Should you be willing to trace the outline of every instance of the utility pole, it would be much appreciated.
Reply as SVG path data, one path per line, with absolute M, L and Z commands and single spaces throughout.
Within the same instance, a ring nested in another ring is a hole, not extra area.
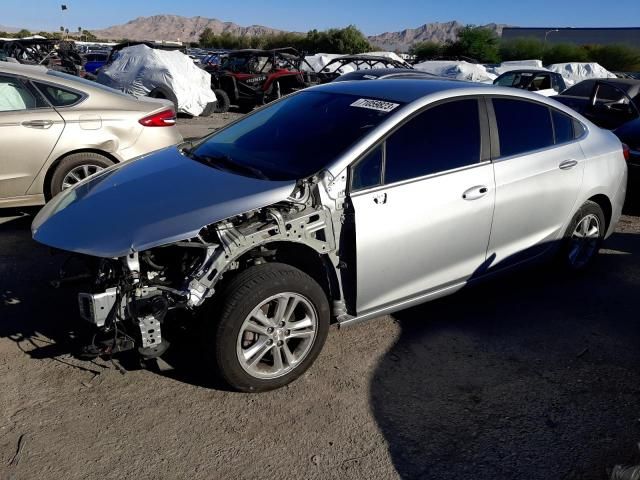
M 553 29 L 545 32 L 544 39 L 543 47 L 543 51 L 546 49 L 547 37 L 550 33 L 557 32 L 559 32 L 559 29 Z

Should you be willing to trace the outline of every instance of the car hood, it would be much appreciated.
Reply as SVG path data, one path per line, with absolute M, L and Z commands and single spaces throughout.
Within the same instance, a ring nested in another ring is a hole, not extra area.
M 170 147 L 153 154 L 114 166 L 60 194 L 43 207 L 32 223 L 32 235 L 36 241 L 60 249 L 101 257 L 121 257 L 135 251 L 140 251 L 194 237 L 202 227 L 239 214 L 285 200 L 293 191 L 296 182 L 269 181 L 238 175 L 203 164 L 182 155 L 176 147 Z

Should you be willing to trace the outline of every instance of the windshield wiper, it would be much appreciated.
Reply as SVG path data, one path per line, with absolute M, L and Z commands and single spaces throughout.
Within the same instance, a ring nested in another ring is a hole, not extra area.
M 247 175 L 264 180 L 268 180 L 268 177 L 261 171 L 253 167 L 236 162 L 227 155 L 202 155 L 196 154 L 191 148 L 183 148 L 181 151 L 187 156 L 192 159 L 226 171 L 249 174 Z

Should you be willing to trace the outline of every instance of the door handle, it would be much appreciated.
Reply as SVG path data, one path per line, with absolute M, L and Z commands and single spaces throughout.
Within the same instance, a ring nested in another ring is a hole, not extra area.
M 561 162 L 559 166 L 559 168 L 563 170 L 567 170 L 572 168 L 576 166 L 578 163 L 578 161 L 574 160 L 566 160 L 562 162 Z
M 374 200 L 375 203 L 379 205 L 381 204 L 385 204 L 387 200 L 387 194 L 385 193 L 380 193 L 382 194 L 375 195 L 373 200 Z
M 50 120 L 33 120 L 29 121 L 26 121 L 22 122 L 22 126 L 29 128 L 47 129 L 51 127 L 52 126 L 54 122 Z
M 478 199 L 482 197 L 488 193 L 488 187 L 480 185 L 482 186 L 475 186 L 467 190 L 463 193 L 462 198 L 466 200 L 474 200 Z

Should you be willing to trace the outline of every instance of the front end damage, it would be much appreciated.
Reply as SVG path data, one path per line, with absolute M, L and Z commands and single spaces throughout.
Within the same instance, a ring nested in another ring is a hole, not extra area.
M 113 354 L 134 348 L 145 358 L 154 358 L 163 354 L 169 346 L 171 324 L 192 320 L 194 316 L 208 300 L 216 295 L 235 274 L 251 266 L 273 261 L 298 264 L 315 275 L 317 280 L 340 305 L 340 281 L 335 273 L 338 262 L 332 211 L 323 205 L 317 193 L 318 184 L 301 183 L 286 201 L 233 216 L 203 227 L 195 237 L 116 258 L 100 259 L 90 292 L 79 293 L 78 300 L 81 317 L 95 325 L 100 332 L 84 350 L 85 357 Z

